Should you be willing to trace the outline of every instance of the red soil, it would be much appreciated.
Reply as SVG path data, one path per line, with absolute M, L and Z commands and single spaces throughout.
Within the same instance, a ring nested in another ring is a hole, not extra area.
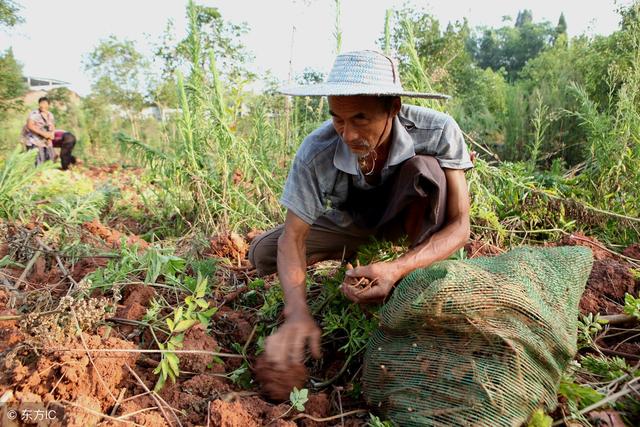
M 308 373 L 304 364 L 295 364 L 284 370 L 276 368 L 264 355 L 257 359 L 254 369 L 255 377 L 261 385 L 263 392 L 274 400 L 283 401 L 288 399 L 290 394 L 294 387 L 302 389 L 308 377 Z
M 210 241 L 210 254 L 215 257 L 220 258 L 227 258 L 235 261 L 239 263 L 246 258 L 249 247 L 248 243 L 239 235 L 235 233 L 222 233 L 213 237 Z
M 118 231 L 104 225 L 97 218 L 92 221 L 83 224 L 84 228 L 90 233 L 105 241 L 107 245 L 113 248 L 119 248 L 121 244 L 122 239 L 124 239 L 128 245 L 137 245 L 139 249 L 143 250 L 149 247 L 149 243 L 134 235 L 126 235 Z
M 637 243 L 630 246 L 624 250 L 622 254 L 630 258 L 632 258 L 640 261 L 640 244 L 638 243 Z
M 125 288 L 122 305 L 117 308 L 116 317 L 117 317 L 129 320 L 141 320 L 146 313 L 150 301 L 155 295 L 155 291 L 152 286 L 142 285 L 133 285 Z M 119 328 L 123 334 L 127 335 L 133 331 L 135 327 L 131 325 L 123 325 Z

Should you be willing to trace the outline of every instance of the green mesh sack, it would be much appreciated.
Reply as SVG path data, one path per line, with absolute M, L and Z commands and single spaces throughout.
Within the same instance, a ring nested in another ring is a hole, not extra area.
M 557 404 L 556 390 L 562 373 L 576 353 L 578 304 L 592 266 L 592 254 L 588 248 L 575 247 L 519 248 L 497 257 L 457 261 L 442 261 L 429 268 L 417 270 L 403 280 L 380 312 L 380 326 L 371 338 L 366 350 L 363 374 L 363 390 L 368 403 L 398 426 L 520 426 L 539 406 L 551 411 Z

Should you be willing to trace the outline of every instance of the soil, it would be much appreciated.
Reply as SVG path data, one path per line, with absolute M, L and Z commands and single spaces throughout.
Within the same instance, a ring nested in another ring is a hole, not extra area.
M 265 394 L 272 399 L 279 401 L 283 401 L 288 399 L 291 391 L 294 387 L 302 389 L 308 377 L 308 373 L 304 364 L 294 364 L 285 370 L 276 368 L 264 355 L 257 359 L 254 369 L 255 376 Z
M 596 261 L 611 258 L 615 255 L 604 249 L 604 245 L 596 239 L 584 235 L 580 233 L 575 233 L 563 237 L 560 241 L 555 244 L 555 246 L 584 246 L 589 248 L 593 251 L 593 256 Z
M 625 293 L 637 294 L 640 287 L 640 282 L 634 279 L 628 263 L 615 259 L 609 257 L 594 261 L 593 267 L 580 303 L 581 312 L 586 313 L 617 314 L 621 312 L 624 304 L 624 299 Z
M 268 424 L 271 426 L 283 427 L 296 426 L 295 422 L 278 419 L 281 415 L 286 413 L 288 409 L 287 405 L 272 406 L 260 399 L 255 397 L 250 397 L 232 402 L 226 402 L 220 399 L 211 402 L 210 409 L 211 424 L 215 426 L 226 427 L 260 427 Z
M 43 350 L 39 358 L 28 350 L 20 350 L 3 358 L 0 373 L 0 394 L 7 390 L 12 389 L 16 402 L 49 402 L 66 400 L 105 414 L 114 403 L 120 387 L 130 375 L 126 369 L 126 365 L 134 366 L 137 357 L 136 353 L 118 352 L 98 352 L 86 353 L 84 345 L 89 349 L 131 349 L 135 347 L 129 342 L 113 337 L 107 338 L 83 333 L 84 343 L 78 337 L 60 344 L 59 348 L 75 351 Z M 87 411 L 66 410 L 67 425 L 74 426 L 92 425 L 91 417 Z
M 625 249 L 622 253 L 625 256 L 640 261 L 640 244 L 638 243 L 632 245 Z
M 222 233 L 214 236 L 210 241 L 210 254 L 215 257 L 220 258 L 225 258 L 233 260 L 240 264 L 246 257 L 249 248 L 249 244 L 241 236 L 236 233 Z
M 83 226 L 88 232 L 104 241 L 109 246 L 114 249 L 116 249 L 120 247 L 122 239 L 124 239 L 128 245 L 137 245 L 140 250 L 143 250 L 149 247 L 149 243 L 134 235 L 126 235 L 102 224 L 98 218 L 97 218 L 92 221 L 84 223 Z
M 116 317 L 131 320 L 141 320 L 146 313 L 151 299 L 156 295 L 155 291 L 151 286 L 143 285 L 133 285 L 125 288 L 122 305 L 117 308 Z M 128 336 L 136 327 L 132 325 L 122 325 L 120 328 L 121 332 Z
M 23 335 L 18 328 L 17 321 L 15 320 L 0 320 L 0 353 L 7 349 L 11 348 L 22 341 L 24 339 Z M 18 314 L 17 310 L 13 309 L 8 309 L 7 306 L 10 296 L 8 292 L 1 288 L 0 289 L 0 316 L 13 316 Z
M 202 325 L 196 325 L 187 331 L 183 343 L 183 350 L 199 350 L 216 351 L 220 349 L 215 338 L 207 334 Z M 224 373 L 224 366 L 213 362 L 213 357 L 202 354 L 184 354 L 180 359 L 181 370 L 198 373 L 211 372 L 214 368 L 215 372 Z
M 495 246 L 488 242 L 473 240 L 465 245 L 464 249 L 468 258 L 474 258 L 486 256 L 494 256 L 499 255 L 505 251 Z
M 244 345 L 250 337 L 253 327 L 253 319 L 250 318 L 250 314 L 242 311 L 233 310 L 226 306 L 222 306 L 218 311 L 213 318 L 216 323 L 217 328 L 224 332 L 226 337 L 232 338 L 230 342 L 240 343 Z

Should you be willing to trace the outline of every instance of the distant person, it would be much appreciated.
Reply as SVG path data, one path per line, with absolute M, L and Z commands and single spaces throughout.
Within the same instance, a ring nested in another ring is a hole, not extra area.
M 67 170 L 70 164 L 76 164 L 76 158 L 72 155 L 72 151 L 76 143 L 76 137 L 70 132 L 62 130 L 57 130 L 54 132 L 53 147 L 56 148 L 60 148 L 61 170 Z
M 30 113 L 27 119 L 27 122 L 22 131 L 22 137 L 26 150 L 37 149 L 36 165 L 39 165 L 48 160 L 55 160 L 56 155 L 53 146 L 53 141 L 55 137 L 55 127 L 54 116 L 49 110 L 50 103 L 48 97 L 41 97 L 38 101 L 38 108 Z

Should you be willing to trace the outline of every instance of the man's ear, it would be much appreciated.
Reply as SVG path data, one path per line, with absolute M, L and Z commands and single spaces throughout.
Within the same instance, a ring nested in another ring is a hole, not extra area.
M 401 99 L 398 95 L 398 97 L 395 97 L 392 102 L 391 115 L 394 117 L 398 114 L 401 108 L 402 102 L 401 103 Z

